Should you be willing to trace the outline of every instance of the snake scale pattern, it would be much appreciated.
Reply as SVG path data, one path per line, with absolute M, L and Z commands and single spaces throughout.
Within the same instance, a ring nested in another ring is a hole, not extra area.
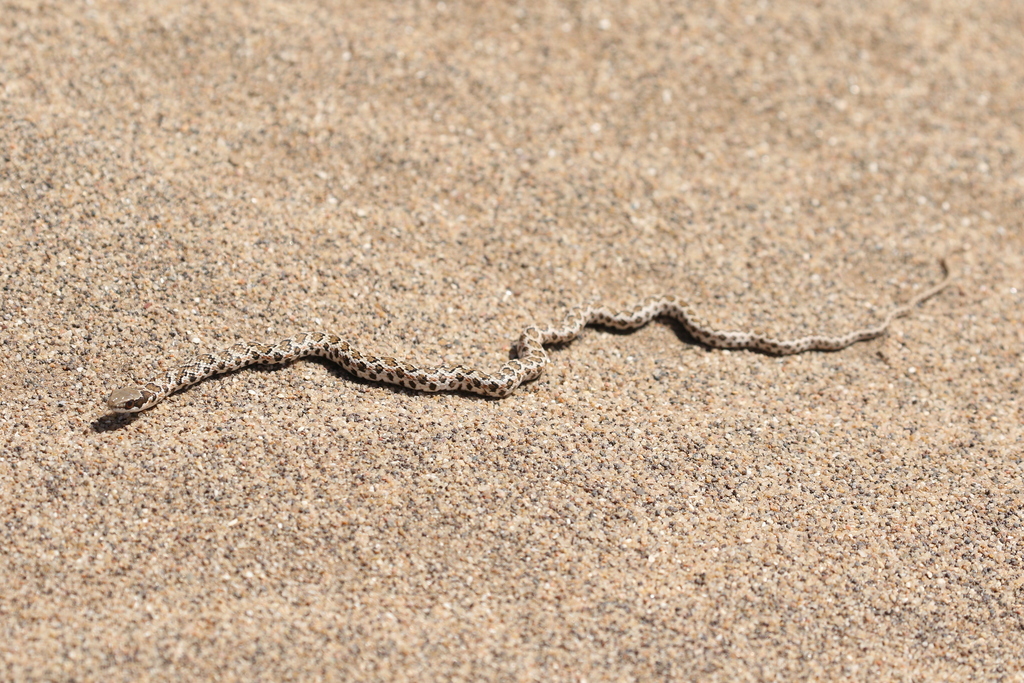
M 306 332 L 269 345 L 256 342 L 242 342 L 220 353 L 201 355 L 155 379 L 116 389 L 106 399 L 107 408 L 116 413 L 133 413 L 148 409 L 173 393 L 210 377 L 256 364 L 277 365 L 312 356 L 329 359 L 361 379 L 392 384 L 423 392 L 462 391 L 497 398 L 506 397 L 523 383 L 537 378 L 550 361 L 544 346 L 572 342 L 589 325 L 625 330 L 637 329 L 658 317 L 674 318 L 698 341 L 710 347 L 726 349 L 750 349 L 780 356 L 813 351 L 835 351 L 885 334 L 892 320 L 907 314 L 915 306 L 938 293 L 948 285 L 952 276 L 943 260 L 944 280 L 890 311 L 880 324 L 836 336 L 813 335 L 789 340 L 777 339 L 753 332 L 716 330 L 699 317 L 689 305 L 674 296 L 652 297 L 624 311 L 613 311 L 599 305 L 572 308 L 557 327 L 526 327 L 513 347 L 512 358 L 492 374 L 459 366 L 420 367 L 389 357 L 377 357 L 361 351 L 340 336 L 327 332 Z

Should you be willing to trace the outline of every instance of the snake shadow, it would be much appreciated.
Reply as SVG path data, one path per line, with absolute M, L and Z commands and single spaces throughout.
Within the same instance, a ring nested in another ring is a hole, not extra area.
M 671 330 L 679 341 L 683 344 L 698 347 L 710 352 L 728 350 L 750 352 L 759 355 L 770 357 L 778 357 L 778 354 L 773 353 L 754 348 L 739 348 L 727 349 L 702 342 L 693 335 L 682 322 L 668 316 L 657 318 L 646 325 L 631 329 L 621 329 L 599 325 L 593 325 L 587 326 L 594 331 L 613 336 L 626 337 L 633 335 L 648 324 L 655 327 L 662 326 Z M 555 349 L 571 345 L 572 341 L 565 344 L 551 345 Z

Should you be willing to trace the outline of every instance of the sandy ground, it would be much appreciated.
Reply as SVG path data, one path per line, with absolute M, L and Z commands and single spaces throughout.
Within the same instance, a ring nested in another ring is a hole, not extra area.
M 0 678 L 7 680 L 836 680 L 1021 680 L 1024 657 L 1022 352 L 1024 348 L 1024 9 L 1016 2 L 822 3 L 378 3 L 54 3 L 0 2 Z M 868 326 L 939 278 L 946 254 L 959 282 L 894 324 L 890 335 L 840 351 L 787 357 L 704 348 L 664 321 L 627 335 L 597 330 L 558 350 L 544 376 L 503 400 L 420 394 L 355 380 L 325 361 L 243 371 L 202 382 L 134 418 L 107 414 L 102 399 L 113 388 L 242 339 L 272 341 L 305 329 L 334 329 L 366 350 L 422 363 L 498 368 L 524 325 L 552 322 L 582 300 L 627 304 L 652 293 L 679 293 L 717 326 L 791 336 Z

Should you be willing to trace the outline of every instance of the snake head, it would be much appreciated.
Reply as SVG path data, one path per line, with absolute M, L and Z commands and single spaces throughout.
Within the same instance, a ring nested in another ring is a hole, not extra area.
M 141 411 L 151 406 L 154 402 L 155 395 L 151 392 L 141 387 L 136 387 L 125 387 L 114 390 L 106 399 L 107 407 L 114 412 L 119 413 L 132 413 Z

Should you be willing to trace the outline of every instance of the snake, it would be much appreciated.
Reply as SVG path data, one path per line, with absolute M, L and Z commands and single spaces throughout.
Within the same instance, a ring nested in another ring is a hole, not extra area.
M 690 305 L 674 295 L 649 297 L 631 307 L 614 311 L 597 304 L 572 307 L 558 325 L 543 328 L 533 325 L 526 327 L 512 347 L 511 358 L 495 372 L 489 373 L 461 366 L 420 367 L 401 360 L 368 354 L 334 333 L 321 331 L 304 332 L 271 344 L 250 341 L 237 343 L 223 352 L 200 355 L 154 379 L 114 389 L 106 399 L 106 408 L 115 413 L 134 413 L 148 409 L 174 393 L 210 377 L 254 365 L 279 365 L 307 357 L 324 357 L 358 378 L 395 385 L 420 392 L 463 392 L 496 398 L 506 398 L 525 382 L 536 379 L 550 362 L 545 346 L 564 345 L 578 338 L 587 326 L 633 331 L 658 318 L 675 319 L 698 342 L 712 348 L 755 350 L 769 355 L 784 356 L 813 351 L 838 351 L 859 342 L 877 338 L 885 334 L 893 320 L 906 315 L 919 304 L 945 289 L 953 278 L 944 258 L 940 263 L 944 275 L 940 282 L 891 310 L 880 323 L 836 336 L 812 335 L 791 339 L 780 339 L 750 331 L 717 330 L 701 318 Z

